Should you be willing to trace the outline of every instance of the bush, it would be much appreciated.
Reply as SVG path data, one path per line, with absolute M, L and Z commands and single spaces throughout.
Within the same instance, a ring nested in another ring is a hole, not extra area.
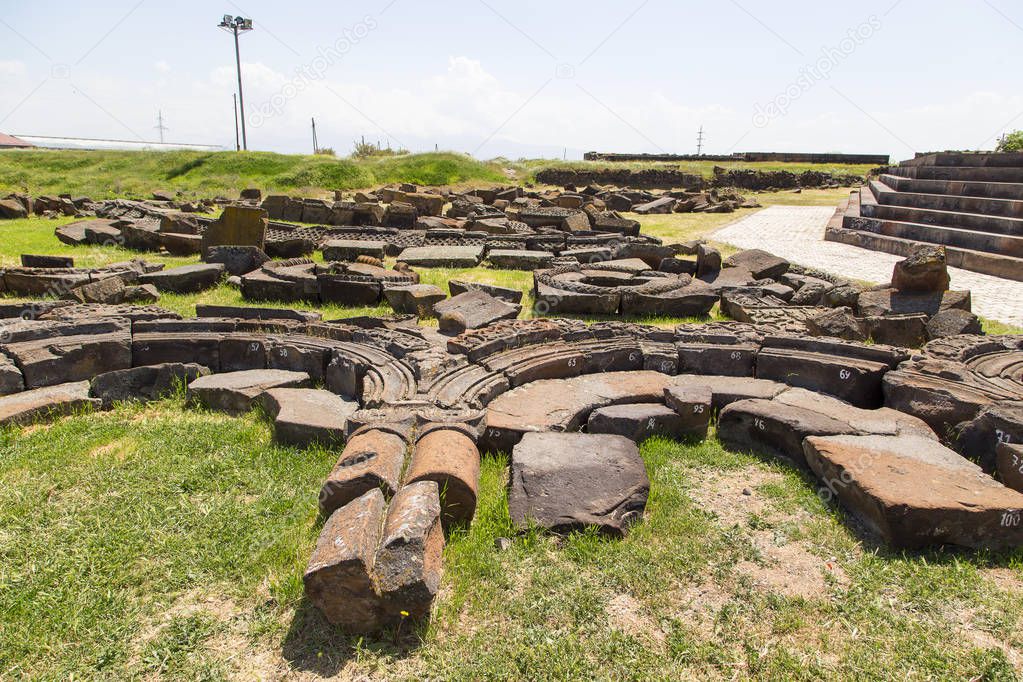
M 996 151 L 1001 152 L 1014 152 L 1023 151 L 1023 130 L 1016 130 L 1001 137 Z
M 383 148 L 378 144 L 363 140 L 355 143 L 351 157 L 357 159 L 363 159 L 377 157 L 384 157 L 404 155 L 409 154 L 409 150 L 403 149 L 394 150 L 390 146 Z

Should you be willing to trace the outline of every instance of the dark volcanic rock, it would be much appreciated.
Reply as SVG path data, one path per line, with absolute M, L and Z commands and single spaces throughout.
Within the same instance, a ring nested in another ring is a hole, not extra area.
M 905 259 L 896 263 L 893 274 L 892 287 L 900 292 L 927 293 L 942 293 L 949 289 L 950 278 L 947 271 L 945 250 L 944 246 L 920 245 L 915 248 L 912 255 Z
M 211 288 L 217 284 L 223 275 L 225 268 L 223 264 L 216 263 L 185 266 L 142 275 L 139 280 L 141 284 L 153 284 L 160 291 L 183 294 L 194 293 Z
M 97 376 L 91 381 L 90 396 L 101 400 L 104 408 L 109 408 L 117 401 L 153 401 L 170 394 L 178 388 L 183 387 L 201 376 L 210 375 L 210 370 L 206 367 L 192 363 L 165 363 L 161 364 L 137 367 L 109 372 Z
M 527 433 L 515 447 L 512 456 L 509 501 L 509 509 L 513 522 L 523 530 L 533 524 L 560 533 L 596 526 L 603 533 L 614 536 L 624 536 L 629 525 L 642 517 L 649 491 L 649 480 L 636 445 L 623 436 L 568 433 Z

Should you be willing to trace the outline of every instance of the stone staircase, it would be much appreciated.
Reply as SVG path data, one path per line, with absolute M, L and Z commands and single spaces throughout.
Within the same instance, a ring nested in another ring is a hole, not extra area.
M 941 244 L 946 247 L 948 265 L 1008 279 L 1023 281 L 1023 153 L 938 153 L 918 156 L 891 168 L 856 191 L 841 205 L 827 228 L 826 239 L 907 257 L 917 243 Z

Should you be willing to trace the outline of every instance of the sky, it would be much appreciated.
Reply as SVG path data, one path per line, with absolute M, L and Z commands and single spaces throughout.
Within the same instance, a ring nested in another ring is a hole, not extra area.
M 1023 126 L 1023 91 L 1019 81 L 1023 59 L 1023 5 L 1015 0 L 864 0 L 849 4 L 787 0 L 517 0 L 458 0 L 428 3 L 411 0 L 292 1 L 96 0 L 83 12 L 81 2 L 5 0 L 0 13 L 0 133 L 156 141 L 158 112 L 162 112 L 166 141 L 234 146 L 233 94 L 237 89 L 233 37 L 216 27 L 224 14 L 251 18 L 255 29 L 240 38 L 248 147 L 257 150 L 307 154 L 312 148 L 310 121 L 315 118 L 320 145 L 346 155 L 360 138 L 412 151 L 456 150 L 482 158 L 580 158 L 584 152 L 695 153 L 701 126 L 706 154 L 748 151 L 888 153 L 897 161 L 925 151 L 993 148 L 1002 133 Z

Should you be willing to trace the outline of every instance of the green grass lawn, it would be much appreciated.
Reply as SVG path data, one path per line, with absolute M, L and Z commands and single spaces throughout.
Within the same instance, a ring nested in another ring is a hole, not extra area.
M 179 397 L 145 407 L 123 405 L 111 413 L 74 416 L 51 425 L 0 433 L 0 652 L 0 678 L 306 679 L 323 677 L 417 679 L 1015 679 L 1020 666 L 1023 578 L 1020 555 L 900 554 L 871 546 L 838 511 L 821 503 L 809 481 L 789 467 L 725 451 L 713 439 L 697 446 L 652 439 L 640 448 L 653 484 L 646 517 L 623 542 L 607 541 L 583 532 L 561 540 L 536 533 L 513 536 L 506 506 L 506 456 L 488 454 L 483 459 L 479 509 L 473 527 L 450 536 L 445 552 L 445 575 L 433 618 L 427 626 L 372 639 L 342 637 L 304 600 L 300 578 L 318 532 L 316 494 L 338 453 L 273 447 L 269 427 L 256 413 L 237 419 L 185 409 Z M 515 538 L 508 551 L 494 547 L 500 537 Z

